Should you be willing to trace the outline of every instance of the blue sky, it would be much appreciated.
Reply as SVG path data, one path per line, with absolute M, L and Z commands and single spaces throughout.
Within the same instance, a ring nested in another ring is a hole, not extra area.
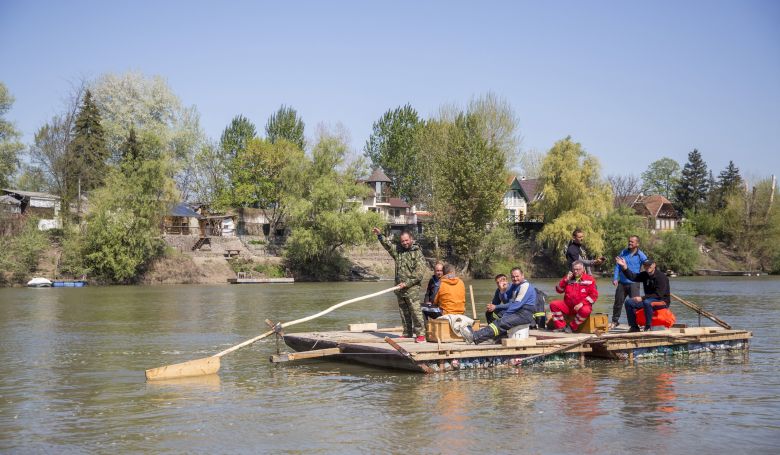
M 464 105 L 473 97 L 491 91 L 509 100 L 517 115 L 524 148 L 545 151 L 557 140 L 569 135 L 602 161 L 603 174 L 640 174 L 651 162 L 667 155 L 684 165 L 689 151 L 697 147 L 716 176 L 732 159 L 746 176 L 756 178 L 780 173 L 780 1 L 559 1 L 545 2 L 337 1 L 212 2 L 200 1 L 70 1 L 0 0 L 0 77 L 17 100 L 7 117 L 22 131 L 28 144 L 36 130 L 60 110 L 72 81 L 131 70 L 164 77 L 185 104 L 197 106 L 205 133 L 214 140 L 235 115 L 244 114 L 262 130 L 269 115 L 283 103 L 297 108 L 311 136 L 318 123 L 346 125 L 355 149 L 362 149 L 373 123 L 387 110 L 409 102 L 425 117 L 434 115 L 442 104 Z

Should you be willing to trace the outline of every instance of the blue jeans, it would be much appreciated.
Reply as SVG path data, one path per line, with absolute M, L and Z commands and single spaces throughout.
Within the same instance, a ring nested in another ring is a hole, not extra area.
M 627 297 L 624 304 L 625 306 L 627 319 L 630 327 L 637 327 L 636 316 L 636 310 L 643 308 L 644 310 L 646 323 L 644 328 L 650 328 L 652 323 L 653 309 L 652 303 L 655 302 L 661 301 L 660 299 L 652 298 L 646 298 L 639 302 L 634 301 L 631 297 Z

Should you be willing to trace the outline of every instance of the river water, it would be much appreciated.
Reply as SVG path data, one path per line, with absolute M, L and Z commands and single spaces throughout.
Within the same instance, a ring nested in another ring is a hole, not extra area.
M 576 363 L 549 363 L 520 369 L 470 370 L 431 376 L 323 361 L 271 365 L 267 358 L 276 351 L 272 337 L 224 356 L 219 375 L 166 382 L 145 382 L 144 369 L 208 356 L 267 330 L 264 319 L 289 321 L 313 314 L 338 302 L 388 288 L 391 282 L 272 285 L 116 287 L 37 289 L 0 289 L 0 453 L 113 453 L 117 452 L 228 453 L 527 453 L 780 453 L 780 278 L 765 277 L 720 279 L 677 278 L 672 281 L 673 292 L 704 307 L 735 327 L 754 330 L 749 355 L 721 353 L 670 359 L 648 359 L 635 363 L 588 360 L 584 367 Z M 376 322 L 381 326 L 399 326 L 397 307 L 392 293 L 370 301 L 357 302 L 287 331 L 344 330 L 349 322 Z M 472 282 L 480 307 L 493 293 L 492 281 Z M 597 311 L 610 312 L 612 285 L 603 279 Z M 680 304 L 672 304 L 679 321 L 697 326 L 697 317 Z M 551 293 L 555 282 L 545 280 L 534 284 Z

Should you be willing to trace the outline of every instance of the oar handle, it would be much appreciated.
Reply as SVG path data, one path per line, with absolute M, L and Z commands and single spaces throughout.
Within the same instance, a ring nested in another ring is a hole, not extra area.
M 310 316 L 281 324 L 282 328 L 308 321 L 319 317 L 346 305 L 378 296 L 401 288 L 398 284 L 396 286 L 368 295 L 354 298 L 334 305 L 320 312 Z M 251 339 L 229 348 L 219 353 L 215 354 L 215 357 L 220 357 L 266 337 L 274 333 L 275 331 L 271 330 Z
M 701 315 L 706 317 L 716 323 L 722 327 L 730 330 L 732 327 L 728 324 L 707 311 L 700 307 L 679 297 L 672 293 L 670 293 L 671 297 Z

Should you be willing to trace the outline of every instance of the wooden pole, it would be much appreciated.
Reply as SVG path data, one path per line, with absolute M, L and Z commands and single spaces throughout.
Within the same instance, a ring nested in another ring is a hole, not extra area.
M 674 294 L 670 294 L 672 298 L 673 298 L 687 307 L 695 311 L 700 316 L 704 316 L 708 318 L 714 322 L 722 327 L 730 330 L 732 327 L 728 324 L 702 308 L 677 296 Z
M 371 294 L 351 299 L 332 306 L 320 312 L 310 316 L 281 324 L 277 324 L 274 329 L 248 340 L 224 350 L 212 356 L 172 365 L 168 365 L 146 370 L 145 373 L 147 380 L 166 379 L 204 375 L 216 373 L 220 367 L 220 358 L 225 355 L 266 337 L 286 327 L 308 321 L 316 318 L 349 304 L 381 295 L 399 289 L 399 285 Z
M 469 285 L 472 312 L 473 318 L 471 319 L 477 320 L 477 315 L 475 307 L 475 301 L 473 291 L 473 286 Z

